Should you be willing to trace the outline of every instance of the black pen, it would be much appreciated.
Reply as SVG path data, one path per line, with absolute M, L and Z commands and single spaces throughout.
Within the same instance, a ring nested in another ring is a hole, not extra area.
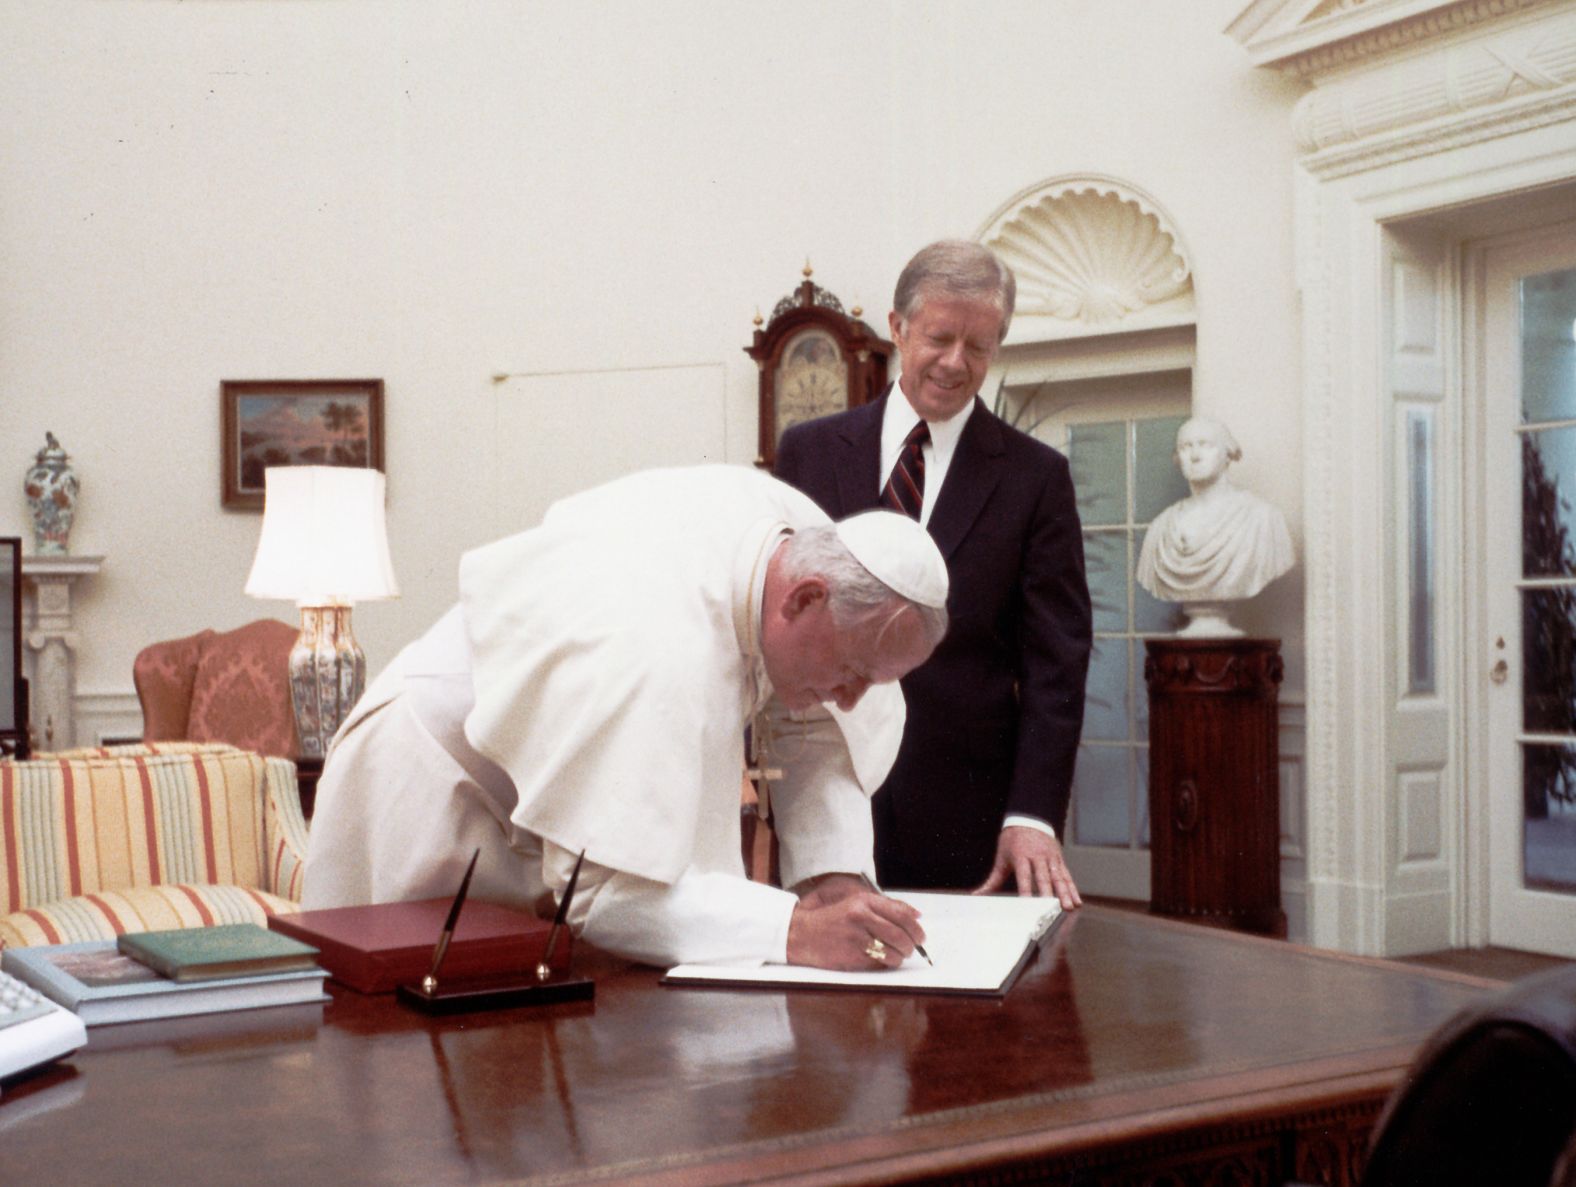
M 551 972 L 550 962 L 561 929 L 565 923 L 586 851 L 582 849 L 559 903 L 548 937 L 543 956 L 536 968 L 536 975 L 539 982 L 545 982 L 550 978 Z
M 859 876 L 864 885 L 871 891 L 878 894 L 883 894 L 868 876 L 862 872 Z M 927 961 L 934 968 L 934 962 L 929 956 L 922 944 L 915 943 L 915 951 Z
M 422 981 L 422 990 L 430 995 L 436 988 L 437 982 L 436 977 L 449 945 L 462 907 L 466 899 L 469 885 L 480 851 L 478 847 L 474 852 L 458 890 L 435 948 L 430 972 Z

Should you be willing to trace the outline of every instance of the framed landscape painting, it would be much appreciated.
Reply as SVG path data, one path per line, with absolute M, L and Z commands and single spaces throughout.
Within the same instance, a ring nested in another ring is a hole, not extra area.
M 227 380 L 221 382 L 223 450 L 222 503 L 227 508 L 262 510 L 266 468 L 275 465 L 321 465 L 384 468 L 383 433 L 383 382 L 380 378 L 349 380 Z

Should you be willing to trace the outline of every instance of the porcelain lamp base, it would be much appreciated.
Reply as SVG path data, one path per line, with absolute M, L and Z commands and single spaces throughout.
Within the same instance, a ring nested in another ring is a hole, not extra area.
M 290 685 L 302 757 L 323 758 L 335 733 L 365 689 L 365 656 L 351 631 L 351 607 L 347 606 L 301 607 L 302 629 L 289 657 Z

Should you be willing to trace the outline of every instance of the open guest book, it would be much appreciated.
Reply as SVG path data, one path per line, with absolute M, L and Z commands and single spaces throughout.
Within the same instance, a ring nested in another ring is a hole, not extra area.
M 899 967 L 845 972 L 795 965 L 756 962 L 684 964 L 670 968 L 662 980 L 664 985 L 709 987 L 808 988 L 836 988 L 1003 997 L 1044 940 L 1064 917 L 1057 899 L 1008 896 L 973 896 L 961 893 L 893 892 L 890 896 L 917 908 L 925 935 L 924 946 L 935 965 L 914 953 Z

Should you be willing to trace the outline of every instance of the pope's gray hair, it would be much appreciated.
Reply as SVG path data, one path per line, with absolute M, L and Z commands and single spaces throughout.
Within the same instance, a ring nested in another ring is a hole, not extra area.
M 838 629 L 859 628 L 883 617 L 882 630 L 906 608 L 911 608 L 918 614 L 927 640 L 933 647 L 945 635 L 949 622 L 946 608 L 925 606 L 905 598 L 872 574 L 853 555 L 839 537 L 834 524 L 797 529 L 782 546 L 783 573 L 790 584 L 812 577 L 822 577 L 828 584 L 828 606 Z
M 1011 268 L 992 250 L 978 243 L 964 240 L 941 240 L 920 250 L 905 266 L 896 283 L 893 307 L 905 325 L 914 317 L 927 297 L 945 297 L 981 301 L 994 305 L 1002 314 L 998 342 L 1005 339 L 1015 308 L 1016 282 Z

